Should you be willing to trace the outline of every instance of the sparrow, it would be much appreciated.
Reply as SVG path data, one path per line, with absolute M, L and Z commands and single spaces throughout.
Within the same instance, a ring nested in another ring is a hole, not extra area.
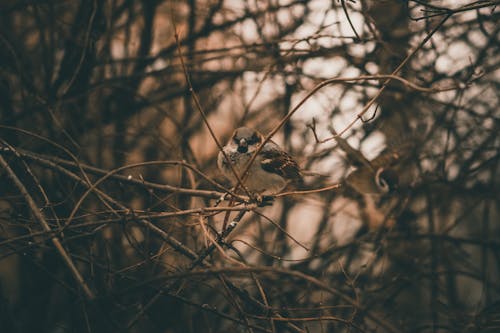
M 299 167 L 296 161 L 276 143 L 271 140 L 267 141 L 259 152 L 249 168 L 247 176 L 243 175 L 247 165 L 257 149 L 263 144 L 264 137 L 261 133 L 253 129 L 246 127 L 240 127 L 234 131 L 229 141 L 223 148 L 224 154 L 221 150 L 218 155 L 217 163 L 219 168 L 223 175 L 229 179 L 235 187 L 238 181 L 231 169 L 230 163 L 237 173 L 247 189 L 254 194 L 275 194 L 282 190 L 289 183 L 302 184 L 302 175 Z
M 399 186 L 399 179 L 398 174 L 392 166 L 399 160 L 399 156 L 396 152 L 391 154 L 383 154 L 371 161 L 364 161 L 364 163 L 348 175 L 346 179 L 347 184 L 361 194 L 383 194 L 395 191 Z
M 355 149 L 348 144 L 346 140 L 337 136 L 336 138 L 339 148 L 345 152 L 348 159 L 356 168 L 345 178 L 345 184 L 350 188 L 354 190 L 361 195 L 358 201 L 360 209 L 360 216 L 369 230 L 375 230 L 381 227 L 390 227 L 394 226 L 396 222 L 394 215 L 399 209 L 400 204 L 398 166 L 401 161 L 401 157 L 399 153 L 393 150 L 387 150 L 372 160 L 368 160 L 359 150 Z M 331 130 L 334 135 L 337 133 Z
M 346 154 L 351 163 L 356 166 L 356 170 L 350 173 L 345 180 L 346 184 L 361 194 L 384 194 L 397 190 L 399 185 L 399 179 L 398 174 L 394 168 L 400 158 L 399 154 L 395 152 L 387 152 L 382 154 L 370 161 L 359 151 L 350 146 L 345 139 L 337 136 L 336 139 L 338 145 Z M 332 134 L 337 135 L 333 128 L 330 128 Z

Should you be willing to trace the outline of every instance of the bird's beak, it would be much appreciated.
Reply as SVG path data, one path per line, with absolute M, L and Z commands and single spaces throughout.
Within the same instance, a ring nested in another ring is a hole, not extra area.
M 248 150 L 248 144 L 246 139 L 242 138 L 239 142 L 238 145 L 238 149 L 237 147 L 238 152 L 242 153 L 246 153 Z

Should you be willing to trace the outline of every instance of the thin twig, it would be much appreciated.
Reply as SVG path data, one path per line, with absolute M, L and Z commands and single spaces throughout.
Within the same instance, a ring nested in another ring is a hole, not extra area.
M 52 231 L 42 212 L 36 204 L 23 184 L 2 156 L 0 154 L 0 164 L 6 171 L 9 176 L 23 196 L 30 208 L 32 213 L 37 219 L 42 227 L 46 232 L 51 233 Z M 79 285 L 86 296 L 88 300 L 92 300 L 96 297 L 88 286 L 73 262 L 70 256 L 62 245 L 59 239 L 55 235 L 51 239 L 53 244 L 68 267 L 74 278 Z
M 202 118 L 212 138 L 226 161 L 230 161 L 222 145 L 217 138 L 213 130 L 203 109 L 196 93 L 192 85 L 190 77 L 181 52 L 181 46 L 175 19 L 173 14 L 173 10 L 171 7 L 171 16 L 172 22 L 174 29 L 174 34 L 177 45 L 178 54 L 180 59 L 185 78 L 189 88 L 191 95 L 196 107 Z M 238 183 L 243 189 L 246 195 L 250 197 L 252 196 L 248 190 L 244 185 L 242 179 L 232 164 L 233 163 L 228 163 L 229 166 Z

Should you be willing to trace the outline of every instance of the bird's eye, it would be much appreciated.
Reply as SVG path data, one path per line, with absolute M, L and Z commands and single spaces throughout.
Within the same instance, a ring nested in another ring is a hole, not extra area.
M 389 186 L 387 182 L 381 177 L 379 177 L 378 180 L 378 185 L 379 185 L 381 189 L 388 190 L 389 190 Z
M 259 136 L 258 136 L 254 133 L 250 138 L 248 142 L 250 144 L 254 144 L 260 142 L 260 140 Z
M 389 169 L 379 168 L 379 170 L 377 170 L 375 179 L 377 184 L 383 192 L 388 192 L 397 189 L 398 185 L 398 175 L 393 170 Z

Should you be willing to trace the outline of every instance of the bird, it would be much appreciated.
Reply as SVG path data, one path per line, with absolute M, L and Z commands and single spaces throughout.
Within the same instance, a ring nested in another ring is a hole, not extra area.
M 340 148 L 345 152 L 348 160 L 357 168 L 345 177 L 345 185 L 359 194 L 357 201 L 360 208 L 360 215 L 367 226 L 368 230 L 376 230 L 382 227 L 387 228 L 394 226 L 396 222 L 394 216 L 400 205 L 399 165 L 401 162 L 401 153 L 395 150 L 389 149 L 383 152 L 372 160 L 368 160 L 360 151 L 350 146 L 346 140 L 340 137 L 332 130 L 333 135 L 337 135 L 336 140 Z
M 358 202 L 360 206 L 360 214 L 368 229 L 372 231 L 382 228 L 391 228 L 396 225 L 396 217 L 402 208 L 402 195 L 400 189 L 398 165 L 401 161 L 401 155 L 395 152 L 386 151 L 370 161 L 366 160 L 346 177 L 345 183 L 362 196 Z
M 361 194 L 384 194 L 393 192 L 399 188 L 399 177 L 394 167 L 400 159 L 400 155 L 394 151 L 387 151 L 381 154 L 374 159 L 370 161 L 359 151 L 350 146 L 346 140 L 338 136 L 334 129 L 330 128 L 331 133 L 336 135 L 336 140 L 339 146 L 346 154 L 351 163 L 357 167 L 345 178 L 345 183 L 356 191 Z
M 380 155 L 371 161 L 366 160 L 355 170 L 350 173 L 346 178 L 346 183 L 360 194 L 383 194 L 396 191 L 399 186 L 399 175 L 393 167 L 396 162 L 400 159 L 399 154 L 394 152 Z
M 265 137 L 258 131 L 248 127 L 240 127 L 235 129 L 229 141 L 218 154 L 217 163 L 219 169 L 224 176 L 230 180 L 233 186 L 237 186 L 238 181 L 234 174 L 233 170 L 237 173 L 243 184 L 250 193 L 258 196 L 263 195 L 272 195 L 277 193 L 284 189 L 289 183 L 301 184 L 303 181 L 301 171 L 296 161 L 284 150 L 272 140 L 268 140 L 259 151 L 253 162 L 248 169 L 247 175 L 243 174 L 247 168 L 249 162 L 254 154 L 260 147 L 263 143 Z

